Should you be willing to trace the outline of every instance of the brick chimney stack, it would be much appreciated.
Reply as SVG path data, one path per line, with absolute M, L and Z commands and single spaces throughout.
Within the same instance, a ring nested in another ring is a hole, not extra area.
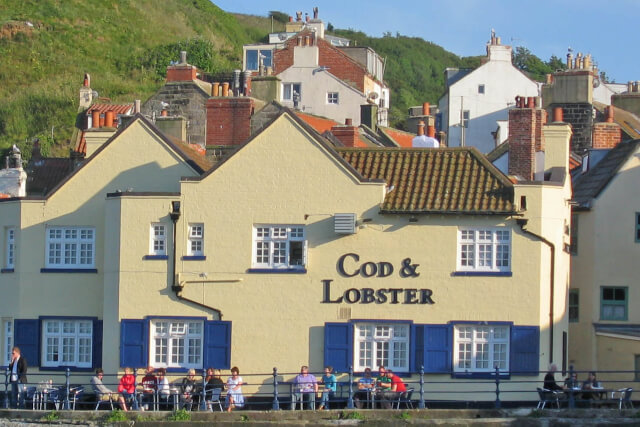
M 541 129 L 547 120 L 547 115 L 546 111 L 536 107 L 537 101 L 535 97 L 528 98 L 520 97 L 516 97 L 516 107 L 509 111 L 509 167 L 508 171 L 509 175 L 516 175 L 521 177 L 525 180 L 534 180 L 536 169 L 536 152 L 544 151 L 544 137 Z
M 251 117 L 254 111 L 254 100 L 249 97 L 225 97 L 221 98 L 211 98 L 206 102 L 207 115 L 206 138 L 206 145 L 239 145 L 248 139 L 251 135 L 250 128 Z
M 197 79 L 197 67 L 190 65 L 186 62 L 186 51 L 181 51 L 180 55 L 181 61 L 179 64 L 171 65 L 167 67 L 167 76 L 166 81 L 169 82 L 192 81 Z
M 606 121 L 602 122 L 594 123 L 592 129 L 592 147 L 596 149 L 604 149 L 613 148 L 621 142 L 622 138 L 622 131 L 619 124 L 614 122 L 614 106 L 608 106 L 606 110 Z
M 345 125 L 337 125 L 332 127 L 331 131 L 336 138 L 346 147 L 355 147 L 359 146 L 359 135 L 358 128 L 352 125 L 352 119 L 348 118 L 345 121 Z

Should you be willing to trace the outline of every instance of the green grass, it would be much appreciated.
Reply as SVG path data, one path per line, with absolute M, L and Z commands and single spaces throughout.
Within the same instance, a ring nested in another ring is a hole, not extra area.
M 49 422 L 58 421 L 60 418 L 60 413 L 54 410 L 45 415 L 42 419 L 43 419 L 43 421 Z
M 181 409 L 174 411 L 172 414 L 167 417 L 167 420 L 172 421 L 190 421 L 191 419 L 191 413 L 185 409 Z
M 126 413 L 123 411 L 118 409 L 114 409 L 105 419 L 106 422 L 112 422 L 127 421 L 128 419 Z

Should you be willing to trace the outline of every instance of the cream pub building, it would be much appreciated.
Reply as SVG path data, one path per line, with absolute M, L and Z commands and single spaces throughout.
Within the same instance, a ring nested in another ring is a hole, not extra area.
M 380 149 L 336 148 L 286 108 L 268 126 L 241 145 L 235 153 L 207 171 L 139 114 L 94 152 L 85 163 L 45 196 L 0 200 L 1 259 L 5 262 L 10 242 L 13 257 L 0 276 L 3 356 L 11 345 L 19 345 L 30 362 L 30 373 L 67 369 L 88 374 L 98 366 L 113 374 L 128 366 L 140 368 L 150 364 L 181 376 L 188 369 L 239 367 L 243 375 L 263 374 L 266 379 L 276 366 L 286 380 L 306 364 L 316 373 L 329 363 L 342 375 L 352 367 L 356 373 L 383 364 L 414 379 L 423 366 L 429 381 L 449 380 L 433 386 L 465 400 L 476 389 L 474 400 L 494 400 L 493 388 L 468 383 L 469 379 L 491 378 L 496 365 L 503 377 L 504 400 L 534 400 L 516 380 L 540 381 L 549 362 L 565 362 L 567 324 L 565 306 L 569 266 L 567 254 L 570 188 L 568 169 L 570 127 L 562 122 L 545 125 L 544 180 L 523 182 L 507 178 L 474 148 Z M 248 395 L 266 385 L 246 389 Z

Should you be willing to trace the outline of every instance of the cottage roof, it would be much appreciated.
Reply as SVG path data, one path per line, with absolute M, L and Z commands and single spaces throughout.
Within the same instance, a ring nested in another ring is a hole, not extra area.
M 608 152 L 605 157 L 586 173 L 578 177 L 573 186 L 573 200 L 577 204 L 578 208 L 587 209 L 591 208 L 592 203 L 606 187 L 629 157 L 635 152 L 640 143 L 640 139 L 635 141 L 622 142 Z
M 499 170 L 489 163 L 479 151 L 472 147 L 466 148 L 400 149 L 388 148 L 366 149 L 352 149 L 342 148 L 335 150 L 365 178 L 385 181 L 389 189 L 382 206 L 381 211 L 385 213 L 452 213 L 475 214 L 514 214 L 513 195 L 513 185 Z
M 133 104 L 121 104 L 99 103 L 91 105 L 87 111 L 87 114 L 90 115 L 94 111 L 99 111 L 100 113 L 104 113 L 108 111 L 112 111 L 116 114 L 129 114 L 133 108 Z
M 73 171 L 74 165 L 73 159 L 69 158 L 37 158 L 30 161 L 25 169 L 27 173 L 26 194 L 30 196 L 41 195 L 45 195 L 51 189 L 55 187 L 61 182 Z
M 615 106 L 609 106 L 594 100 L 593 105 L 600 113 L 604 114 L 607 107 L 613 108 L 613 119 L 630 138 L 635 139 L 640 138 L 640 119 L 635 114 Z

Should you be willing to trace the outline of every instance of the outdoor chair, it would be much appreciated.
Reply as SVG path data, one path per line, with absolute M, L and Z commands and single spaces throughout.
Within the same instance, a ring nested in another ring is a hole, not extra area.
M 399 393 L 398 398 L 396 402 L 396 409 L 400 409 L 400 405 L 403 404 L 405 405 L 406 409 L 414 409 L 413 404 L 411 398 L 414 391 L 414 389 L 412 388 L 408 388 L 406 392 L 403 392 Z
M 27 408 L 30 404 L 32 409 L 36 409 L 36 401 L 37 387 L 33 386 L 29 386 L 23 393 L 25 393 L 24 404 L 25 408 Z
M 96 395 L 97 403 L 94 410 L 97 411 L 103 403 L 104 404 L 109 404 L 112 411 L 114 409 L 113 402 L 111 399 L 111 394 L 107 395 L 107 399 L 100 399 L 101 396 L 102 395 L 98 394 Z
M 619 410 L 626 409 L 624 408 L 632 409 L 634 408 L 631 399 L 631 397 L 633 390 L 632 388 L 623 388 L 618 390 L 611 393 L 612 394 L 611 398 L 615 401 L 615 393 L 618 393 L 618 397 L 617 399 Z
M 536 409 L 544 409 L 547 403 L 551 404 L 555 403 L 558 409 L 560 408 L 559 400 L 559 396 L 558 392 L 541 388 L 536 388 L 539 395 L 539 401 Z
M 213 412 L 214 405 L 218 406 L 220 411 L 223 411 L 221 400 L 220 400 L 222 389 L 218 388 L 213 388 L 206 391 L 206 404 L 207 410 Z

